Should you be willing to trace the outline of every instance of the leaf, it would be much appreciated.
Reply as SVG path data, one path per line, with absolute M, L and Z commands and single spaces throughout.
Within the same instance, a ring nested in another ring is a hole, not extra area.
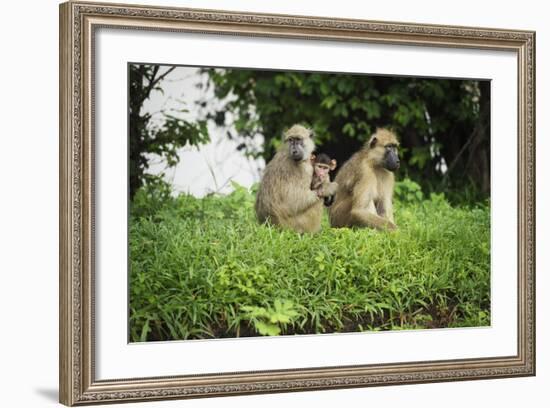
M 344 134 L 348 134 L 350 137 L 354 137 L 356 133 L 354 125 L 351 123 L 346 123 L 342 129 L 342 131 Z
M 147 320 L 143 326 L 140 337 L 140 341 L 143 342 L 147 341 L 147 336 L 148 334 L 151 330 L 149 324 L 149 320 Z
M 250 306 L 242 306 L 241 309 L 246 312 L 247 312 L 247 318 L 252 319 L 266 317 L 270 316 L 269 315 L 266 309 L 262 307 Z
M 263 335 L 274 336 L 279 335 L 281 331 L 281 329 L 276 325 L 260 321 L 254 323 L 254 325 L 259 334 Z
M 282 323 L 286 324 L 291 322 L 292 318 L 296 317 L 298 314 L 293 308 L 293 303 L 290 301 L 281 301 L 277 299 L 274 303 L 274 309 L 270 315 L 270 323 Z
M 330 109 L 336 105 L 339 99 L 340 98 L 336 95 L 330 95 L 328 96 L 322 100 L 320 105 L 325 108 Z

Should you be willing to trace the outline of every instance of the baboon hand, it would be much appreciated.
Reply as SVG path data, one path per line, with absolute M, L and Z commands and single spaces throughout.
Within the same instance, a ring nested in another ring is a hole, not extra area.
M 324 186 L 320 189 L 318 191 L 318 196 L 321 197 L 327 197 L 335 195 L 338 188 L 338 184 L 334 182 L 331 182 Z
M 398 229 L 397 225 L 390 221 L 387 221 L 386 225 L 386 229 L 390 231 L 394 231 Z

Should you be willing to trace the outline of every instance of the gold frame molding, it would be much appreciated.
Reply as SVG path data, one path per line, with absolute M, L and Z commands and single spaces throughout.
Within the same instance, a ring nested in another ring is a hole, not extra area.
M 525 376 L 535 375 L 535 32 L 510 30 L 281 15 L 256 14 L 236 12 L 79 2 L 60 4 L 60 342 L 60 402 L 67 405 L 136 401 L 369 386 Z M 269 371 L 242 373 L 103 380 L 95 380 L 94 323 L 94 94 L 94 31 L 100 27 L 129 29 L 208 33 L 232 35 L 370 42 L 386 44 L 434 46 L 514 51 L 517 55 L 518 77 L 518 348 L 516 355 L 487 358 Z

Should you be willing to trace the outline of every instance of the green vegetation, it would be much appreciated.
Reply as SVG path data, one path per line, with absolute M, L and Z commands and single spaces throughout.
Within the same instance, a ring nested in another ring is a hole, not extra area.
M 362 229 L 330 229 L 325 218 L 323 232 L 313 235 L 303 235 L 256 223 L 253 209 L 254 193 L 236 185 L 233 193 L 227 196 L 213 195 L 200 199 L 187 195 L 172 197 L 169 190 L 140 188 L 132 202 L 129 227 L 130 263 L 130 332 L 132 341 L 142 341 L 357 331 L 479 326 L 490 325 L 490 215 L 488 202 L 472 206 L 452 207 L 443 195 L 424 196 L 418 184 L 407 179 L 396 184 L 396 220 L 400 230 L 391 233 Z
M 490 81 L 485 81 L 235 69 L 201 69 L 196 87 L 205 91 L 197 99 L 183 89 L 178 108 L 151 113 L 144 106 L 153 93 L 163 93 L 172 72 L 197 74 L 195 69 L 133 63 L 129 68 L 129 177 L 131 212 L 129 225 L 130 267 L 130 333 L 132 341 L 211 338 L 268 335 L 477 326 L 490 325 Z M 225 132 L 243 154 L 270 160 L 281 141 L 282 132 L 296 122 L 313 127 L 319 152 L 327 152 L 341 164 L 364 144 L 376 127 L 391 127 L 400 138 L 401 170 L 395 193 L 395 216 L 399 229 L 394 233 L 362 229 L 330 229 L 325 218 L 322 233 L 303 235 L 256 223 L 253 209 L 254 193 L 237 185 L 229 196 L 211 195 L 201 199 L 186 195 L 174 196 L 162 173 L 154 175 L 148 172 L 151 156 L 163 161 L 169 169 L 179 162 L 181 147 L 199 147 L 211 141 L 210 128 Z M 260 146 L 255 138 L 259 133 L 264 138 Z

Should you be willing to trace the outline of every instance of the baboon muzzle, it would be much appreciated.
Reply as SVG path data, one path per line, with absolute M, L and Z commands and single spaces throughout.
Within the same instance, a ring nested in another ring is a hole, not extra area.
M 399 158 L 395 152 L 391 151 L 386 154 L 386 156 L 384 161 L 385 163 L 385 168 L 390 171 L 396 171 L 400 166 L 400 162 Z
M 290 151 L 290 155 L 292 159 L 296 161 L 300 161 L 303 160 L 303 151 L 301 148 L 295 147 L 291 147 Z

